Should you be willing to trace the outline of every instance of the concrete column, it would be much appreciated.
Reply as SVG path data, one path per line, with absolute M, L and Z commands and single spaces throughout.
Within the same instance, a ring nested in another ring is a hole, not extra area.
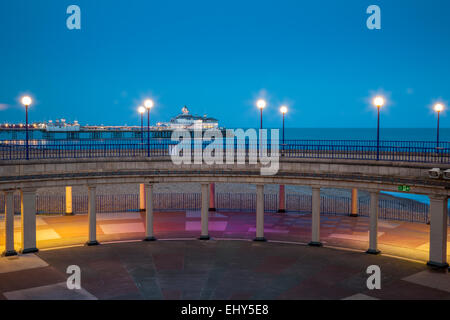
M 146 201 L 145 188 L 145 184 L 140 184 L 139 195 L 139 207 L 140 211 L 145 211 L 146 207 Z
M 202 240 L 208 240 L 210 239 L 208 227 L 208 223 L 209 201 L 209 195 L 210 187 L 208 183 L 202 183 L 201 186 L 201 234 L 199 239 Z
M 66 210 L 65 215 L 73 215 L 72 200 L 72 187 L 70 186 L 66 186 Z
M 257 190 L 256 195 L 256 236 L 254 240 L 255 241 L 266 241 L 266 240 L 264 236 L 264 184 L 259 184 L 257 185 L 256 186 Z
M 280 213 L 284 213 L 286 212 L 285 199 L 285 185 L 279 185 L 279 208 L 277 212 Z
M 25 188 L 21 190 L 21 206 L 22 238 L 22 243 L 21 254 L 37 252 L 39 251 L 36 247 L 36 189 L 32 188 Z
M 215 202 L 215 183 L 211 183 L 210 186 L 210 190 L 209 211 L 213 211 L 212 212 L 216 211 Z
M 88 186 L 88 212 L 89 234 L 89 238 L 87 242 L 86 241 L 86 245 L 91 246 L 100 244 L 98 243 L 96 236 L 96 186 Z
M 320 241 L 320 201 L 321 203 L 320 194 L 320 188 L 318 187 L 312 187 L 312 239 L 310 243 L 308 244 L 311 246 L 315 246 L 319 247 L 323 245 Z
M 430 226 L 430 245 L 428 266 L 437 267 L 441 268 L 448 267 L 447 256 L 447 240 L 448 198 L 445 196 L 430 196 L 430 213 L 431 217 Z
M 157 239 L 154 237 L 153 230 L 154 230 L 153 225 L 153 185 L 151 184 L 145 184 L 146 206 L 146 218 L 145 216 L 146 224 L 146 232 L 145 236 L 144 241 L 154 241 Z
M 379 254 L 380 252 L 377 245 L 378 235 L 378 219 L 379 197 L 379 191 L 370 191 L 370 215 L 369 220 L 370 218 L 369 225 L 369 249 L 365 253 L 372 254 Z
M 12 256 L 17 255 L 14 246 L 14 200 L 13 198 L 14 194 L 12 190 L 4 191 L 5 197 L 5 250 L 2 254 L 2 256 Z
M 358 215 L 358 189 L 354 188 L 352 189 L 351 204 L 351 212 L 350 216 L 353 217 L 357 217 Z

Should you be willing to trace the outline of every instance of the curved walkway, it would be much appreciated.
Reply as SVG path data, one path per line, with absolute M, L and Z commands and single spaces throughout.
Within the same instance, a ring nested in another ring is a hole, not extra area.
M 425 224 L 379 220 L 379 247 L 383 255 L 392 255 L 424 262 L 428 261 L 429 233 L 429 226 Z M 39 249 L 44 249 L 85 244 L 87 238 L 88 224 L 86 215 L 64 216 L 50 216 L 38 215 L 37 220 L 37 244 Z M 349 248 L 364 252 L 368 247 L 368 218 L 363 217 L 331 216 L 321 215 L 321 239 L 325 246 Z M 120 213 L 97 214 L 97 235 L 100 242 L 131 240 L 138 240 L 144 238 L 144 214 L 137 212 L 124 212 Z M 301 243 L 309 243 L 311 236 L 311 215 L 265 213 L 265 235 L 268 240 L 274 240 Z M 155 236 L 159 239 L 196 238 L 200 235 L 200 211 L 187 211 L 185 212 L 156 212 L 154 219 Z M 227 212 L 210 213 L 209 228 L 211 237 L 218 239 L 222 238 L 235 239 L 253 239 L 255 235 L 255 213 Z M 15 234 L 16 250 L 20 249 L 20 216 L 15 216 Z M 4 250 L 4 222 L 0 221 L 0 250 Z M 448 259 L 450 262 L 450 244 L 448 250 Z
M 106 244 L 93 247 L 78 247 L 61 250 L 50 250 L 18 257 L 0 259 L 0 299 L 450 299 L 450 286 L 447 271 L 432 271 L 422 264 L 383 256 L 364 255 L 360 253 L 323 248 L 317 248 L 275 242 L 259 243 L 248 241 L 194 241 L 170 241 Z M 67 275 L 66 270 L 69 265 L 78 265 L 81 271 L 81 290 L 68 290 L 66 286 Z M 367 286 L 367 266 L 378 265 L 381 271 L 381 290 L 369 290 Z M 7 270 L 11 263 L 15 264 L 16 270 Z

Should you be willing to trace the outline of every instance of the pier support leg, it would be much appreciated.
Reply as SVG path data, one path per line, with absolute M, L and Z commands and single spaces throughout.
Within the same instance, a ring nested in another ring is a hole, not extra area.
M 36 245 L 36 189 L 32 188 L 25 188 L 21 190 L 21 206 L 22 238 L 22 247 L 20 251 L 24 254 L 38 252 Z
M 145 184 L 146 206 L 146 215 L 145 219 L 146 223 L 145 236 L 144 241 L 154 241 L 157 239 L 154 237 L 153 216 L 153 185 L 151 184 Z
M 354 188 L 352 189 L 351 204 L 351 211 L 350 216 L 353 217 L 357 217 L 358 215 L 358 189 Z
M 210 239 L 208 227 L 209 202 L 209 195 L 210 187 L 208 183 L 202 183 L 201 186 L 201 234 L 199 239 L 202 240 L 208 240 Z
M 286 212 L 285 197 L 285 185 L 279 185 L 279 207 L 277 212 L 280 213 L 284 213 Z
M 12 256 L 17 255 L 14 246 L 14 205 L 13 196 L 14 194 L 12 190 L 4 191 L 5 197 L 5 250 L 2 254 L 2 256 Z
M 145 188 L 145 184 L 140 184 L 139 193 L 139 210 L 141 211 L 145 211 L 146 207 L 146 201 Z
M 211 183 L 210 186 L 210 194 L 209 207 L 209 211 L 213 211 L 212 212 L 216 211 L 215 200 L 215 183 Z
M 86 245 L 91 246 L 100 244 L 98 243 L 96 236 L 96 186 L 88 186 L 88 213 L 89 233 L 89 237 L 87 243 L 86 241 Z
M 256 186 L 257 190 L 256 201 L 256 236 L 254 240 L 255 241 L 266 241 L 265 237 L 264 236 L 264 184 L 259 184 L 257 185 Z
M 319 247 L 323 245 L 320 241 L 320 188 L 316 187 L 312 187 L 312 239 L 310 243 L 308 244 L 311 246 L 317 246 Z
M 370 205 L 369 238 L 369 249 L 365 253 L 372 254 L 379 254 L 380 252 L 378 249 L 378 221 L 379 199 L 379 191 L 370 191 Z
M 66 206 L 65 215 L 73 215 L 72 198 L 72 186 L 66 186 L 65 190 L 66 192 Z
M 430 196 L 430 213 L 431 217 L 430 228 L 430 237 L 429 260 L 426 264 L 433 267 L 443 268 L 448 267 L 447 256 L 447 237 L 448 203 L 448 198 L 445 196 L 437 197 L 439 196 Z

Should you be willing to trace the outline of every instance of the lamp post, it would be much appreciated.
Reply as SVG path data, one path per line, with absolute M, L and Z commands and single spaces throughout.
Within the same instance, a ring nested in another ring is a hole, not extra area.
M 435 103 L 434 109 L 437 113 L 438 117 L 437 118 L 437 143 L 436 148 L 439 148 L 439 135 L 440 117 L 440 112 L 444 110 L 444 108 L 443 104 L 439 103 L 437 103 L 436 105 Z
M 148 99 L 144 101 L 144 105 L 147 110 L 148 119 L 147 124 L 147 156 L 150 157 L 150 109 L 154 106 L 154 102 L 150 99 Z
M 378 96 L 374 98 L 373 103 L 377 108 L 378 115 L 377 118 L 377 162 L 379 159 L 379 142 L 380 124 L 380 108 L 385 104 L 385 100 L 383 97 L 379 96 Z
M 140 113 L 141 127 L 141 131 L 140 129 L 141 135 L 141 144 L 143 141 L 143 114 L 144 114 L 146 109 L 144 108 L 146 107 L 140 106 L 138 108 L 138 112 Z
M 260 108 L 260 128 L 259 143 L 257 144 L 260 151 L 260 156 L 262 156 L 262 151 L 260 146 L 262 138 L 263 120 L 263 110 L 266 106 L 267 104 L 265 100 L 264 99 L 260 99 L 258 100 L 257 100 L 256 104 L 258 108 L 259 110 Z
M 31 105 L 32 101 L 31 97 L 27 96 L 23 96 L 21 100 L 22 104 L 25 106 L 26 114 L 26 154 L 26 160 L 29 160 L 29 144 L 28 125 L 28 107 Z
M 285 138 L 285 114 L 287 113 L 288 109 L 286 106 L 282 106 L 280 107 L 280 111 L 282 114 L 282 142 L 283 148 L 284 150 Z

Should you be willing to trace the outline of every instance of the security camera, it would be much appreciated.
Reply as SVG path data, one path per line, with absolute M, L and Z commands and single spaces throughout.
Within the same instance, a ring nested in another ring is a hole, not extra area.
M 438 168 L 432 168 L 434 169 L 430 169 L 428 172 L 430 178 L 439 179 L 441 177 L 442 173 L 440 169 Z
M 450 169 L 448 169 L 444 171 L 443 174 L 443 178 L 446 179 L 450 179 Z

